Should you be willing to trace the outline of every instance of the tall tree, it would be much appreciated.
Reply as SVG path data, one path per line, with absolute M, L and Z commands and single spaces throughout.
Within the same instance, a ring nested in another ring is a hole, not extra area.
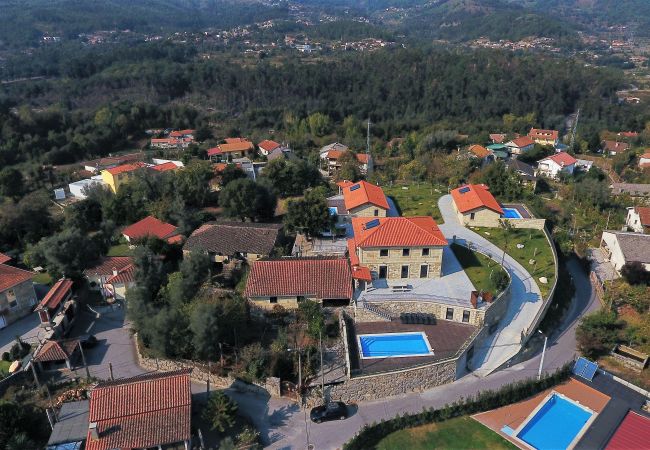
M 285 223 L 290 231 L 304 233 L 309 237 L 315 237 L 324 231 L 329 231 L 335 222 L 335 217 L 332 216 L 329 211 L 323 189 L 318 188 L 308 191 L 302 199 L 290 200 L 287 205 L 287 213 L 285 216 Z
M 219 198 L 219 204 L 223 207 L 226 214 L 231 217 L 237 217 L 243 221 L 247 219 L 253 221 L 268 220 L 272 218 L 274 214 L 277 201 L 275 196 L 268 187 L 261 182 L 257 183 L 248 178 L 231 181 L 220 193 Z

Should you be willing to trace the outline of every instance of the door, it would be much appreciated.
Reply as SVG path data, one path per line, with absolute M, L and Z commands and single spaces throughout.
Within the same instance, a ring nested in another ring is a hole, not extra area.
M 379 266 L 379 277 L 380 279 L 384 279 L 387 278 L 387 266 Z

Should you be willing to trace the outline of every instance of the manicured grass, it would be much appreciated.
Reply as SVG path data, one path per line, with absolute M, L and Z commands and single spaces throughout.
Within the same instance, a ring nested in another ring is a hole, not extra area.
M 496 294 L 498 289 L 493 280 L 497 280 L 497 273 L 507 274 L 501 265 L 484 255 L 473 251 L 457 244 L 452 244 L 451 248 L 475 288 L 480 291 L 487 291 Z
M 422 182 L 417 184 L 395 184 L 391 186 L 387 185 L 382 187 L 386 195 L 392 198 L 396 205 L 402 216 L 432 216 L 437 222 L 443 221 L 438 208 L 438 202 L 439 198 L 447 193 L 447 188 L 442 186 L 433 186 L 429 183 Z
M 554 282 L 555 265 L 552 250 L 545 236 L 543 231 L 530 229 L 514 229 L 508 230 L 501 228 L 478 228 L 472 229 L 490 241 L 503 250 L 504 248 L 508 254 L 519 262 L 534 278 L 539 287 L 544 298 L 548 295 Z M 547 277 L 548 283 L 542 284 L 539 280 L 540 277 Z M 517 248 L 517 244 L 524 244 L 523 248 Z M 530 264 L 529 260 L 535 260 L 535 264 Z
M 52 277 L 46 272 L 41 272 L 36 274 L 33 278 L 33 282 L 39 284 L 44 284 L 48 285 L 52 283 Z
M 496 450 L 507 449 L 514 449 L 518 448 L 494 432 L 467 416 L 445 421 L 402 430 L 395 432 L 382 439 L 376 449 L 381 450 L 408 450 L 449 449 L 492 449 Z
M 132 251 L 129 247 L 128 244 L 124 243 L 126 244 L 121 244 L 115 245 L 111 247 L 110 248 L 107 254 L 107 256 L 132 256 Z

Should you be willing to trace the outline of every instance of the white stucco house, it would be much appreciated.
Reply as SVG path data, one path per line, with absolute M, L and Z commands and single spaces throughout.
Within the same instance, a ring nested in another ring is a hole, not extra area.
M 603 231 L 600 246 L 604 253 L 615 269 L 619 274 L 625 263 L 639 262 L 646 270 L 650 271 L 650 235 L 629 232 L 615 231 Z
M 573 174 L 577 161 L 573 156 L 565 152 L 560 152 L 538 161 L 538 165 L 536 173 L 537 176 L 543 175 L 552 178 L 557 178 L 561 172 L 562 173 Z
M 645 233 L 650 234 L 650 207 L 643 206 L 637 206 L 633 207 L 627 207 L 626 225 L 628 230 L 639 233 Z

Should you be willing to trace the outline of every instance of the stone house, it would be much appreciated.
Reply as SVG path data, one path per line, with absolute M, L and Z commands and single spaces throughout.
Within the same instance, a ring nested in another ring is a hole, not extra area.
M 458 216 L 460 223 L 466 226 L 498 227 L 500 218 L 503 214 L 503 210 L 501 206 L 490 192 L 488 186 L 481 184 L 465 185 L 451 191 L 454 208 Z
M 216 263 L 226 263 L 234 259 L 242 259 L 250 263 L 259 259 L 272 255 L 274 248 L 281 239 L 282 224 L 238 222 L 211 222 L 203 225 L 193 232 L 188 238 L 183 247 L 183 253 L 198 252 L 207 253 L 212 261 Z
M 441 273 L 443 249 L 448 243 L 432 217 L 395 217 L 371 218 L 357 217 L 352 219 L 354 237 L 348 240 L 349 255 L 355 278 L 367 282 L 373 279 L 390 279 L 439 278 Z
M 338 225 L 348 224 L 352 217 L 386 217 L 390 208 L 388 201 L 383 191 L 380 187 L 364 181 L 354 183 L 347 181 L 343 181 L 336 184 L 339 186 L 339 194 L 328 198 L 327 202 L 332 214 L 336 214 Z
M 77 306 L 77 301 L 73 298 L 72 288 L 73 284 L 72 280 L 66 278 L 62 278 L 55 283 L 35 309 L 40 319 L 40 326 L 53 332 L 52 337 L 56 338 L 67 334 L 71 328 L 76 318 Z
M 350 265 L 347 258 L 332 257 L 292 257 L 279 259 L 264 259 L 253 262 L 248 277 L 244 295 L 255 306 L 262 309 L 273 309 L 277 304 L 287 309 L 297 309 L 300 303 L 306 301 L 315 301 L 327 306 L 348 306 L 353 295 L 352 276 Z
M 0 329 L 31 313 L 33 306 L 37 304 L 37 299 L 32 280 L 34 273 L 4 264 L 0 264 Z

